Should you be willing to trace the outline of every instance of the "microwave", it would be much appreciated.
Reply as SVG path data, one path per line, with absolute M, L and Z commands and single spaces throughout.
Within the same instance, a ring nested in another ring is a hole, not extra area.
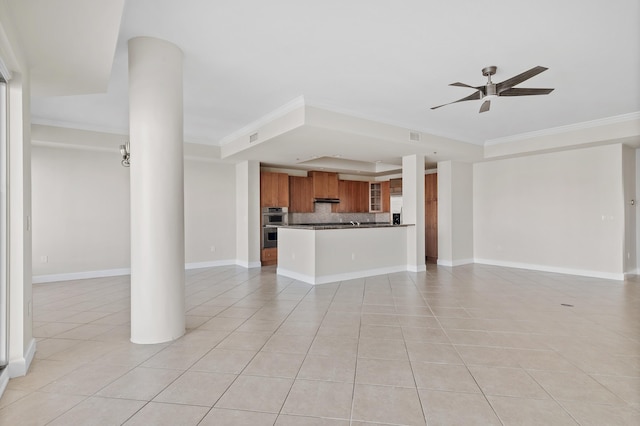
M 271 225 L 286 225 L 288 222 L 288 211 L 286 207 L 265 207 L 262 211 L 262 226 Z

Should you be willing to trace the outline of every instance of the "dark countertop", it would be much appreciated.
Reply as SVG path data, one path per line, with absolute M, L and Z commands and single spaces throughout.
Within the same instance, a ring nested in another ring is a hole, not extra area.
M 281 228 L 305 229 L 314 230 L 344 229 L 370 228 L 400 227 L 413 226 L 407 224 L 395 225 L 385 222 L 363 222 L 358 225 L 353 225 L 347 222 L 347 223 L 341 222 L 343 223 L 316 223 L 312 224 L 308 223 L 302 224 L 276 225 L 266 225 Z

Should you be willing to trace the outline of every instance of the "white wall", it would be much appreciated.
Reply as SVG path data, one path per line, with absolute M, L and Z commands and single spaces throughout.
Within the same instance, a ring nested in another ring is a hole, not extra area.
M 236 262 L 240 265 L 248 268 L 261 267 L 260 254 L 260 235 L 261 231 L 260 224 L 260 166 L 258 161 L 245 161 L 235 165 L 236 217 L 237 217 L 235 230 L 236 240 Z
M 34 280 L 38 282 L 106 275 L 127 274 L 130 265 L 129 198 L 129 169 L 122 167 L 116 147 L 111 152 L 62 147 L 54 142 L 44 147 L 39 143 L 32 148 L 33 170 L 33 253 L 34 259 L 33 270 Z M 207 161 L 185 160 L 185 259 L 188 267 L 210 266 L 235 263 L 235 165 Z M 47 137 L 39 134 L 40 139 Z
M 34 146 L 32 150 L 33 210 L 33 272 L 34 276 L 129 268 L 130 264 L 129 187 L 129 170 L 121 166 L 118 154 L 106 152 Z
M 19 44 L 12 21 L 8 17 L 5 2 L 0 2 L 0 57 L 13 75 L 8 84 L 8 153 L 7 174 L 8 180 L 7 227 L 10 235 L 2 237 L 7 239 L 7 252 L 9 300 L 1 301 L 9 307 L 8 324 L 9 337 L 8 341 L 9 363 L 8 368 L 0 372 L 0 396 L 6 385 L 7 375 L 14 377 L 26 374 L 34 355 L 36 346 L 32 331 L 32 313 L 31 248 L 32 244 L 31 219 L 31 175 L 30 138 L 30 91 L 31 83 L 28 64 Z
M 474 253 L 476 262 L 617 279 L 623 278 L 624 220 L 622 169 L 622 145 L 617 144 L 479 163 L 474 164 Z
M 634 199 L 635 207 L 636 229 L 636 269 L 635 273 L 640 275 L 640 204 L 639 206 L 640 198 L 640 149 L 636 149 L 634 154 L 635 156 L 635 194 Z
M 468 163 L 445 161 L 438 163 L 438 265 L 453 266 L 472 263 L 474 258 L 473 235 L 473 165 Z
M 406 240 L 407 248 L 407 267 L 409 271 L 416 272 L 426 271 L 425 256 L 425 200 L 424 196 L 425 180 L 424 155 L 411 155 L 402 157 L 402 224 L 413 224 L 414 226 L 408 228 Z
M 632 205 L 631 200 L 635 200 L 636 188 L 636 163 L 635 150 L 627 146 L 623 146 L 622 157 L 623 184 L 624 194 L 624 225 L 625 229 L 624 240 L 624 253 L 623 253 L 624 267 L 623 272 L 630 274 L 636 273 L 636 217 L 637 211 L 636 204 Z
M 236 257 L 236 222 L 235 166 L 230 164 L 185 160 L 185 239 L 186 259 L 187 265 L 194 266 L 199 263 L 214 262 L 233 263 Z
M 8 172 L 9 190 L 8 211 L 9 245 L 8 251 L 9 263 L 9 372 L 11 377 L 25 375 L 35 352 L 35 342 L 32 332 L 32 282 L 31 278 L 32 256 L 32 228 L 31 175 L 30 134 L 29 77 L 15 73 L 9 83 L 9 123 Z

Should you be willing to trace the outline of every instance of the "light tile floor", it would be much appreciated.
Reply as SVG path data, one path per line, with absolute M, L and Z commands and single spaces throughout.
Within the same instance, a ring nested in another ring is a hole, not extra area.
M 34 285 L 34 330 L 38 349 L 28 376 L 11 380 L 0 402 L 0 425 L 357 425 L 376 424 L 399 425 L 636 425 L 640 424 L 640 278 L 620 282 L 476 265 L 444 269 L 430 264 L 426 273 L 399 273 L 314 287 L 275 275 L 274 267 L 248 270 L 234 266 L 188 271 L 186 290 L 187 334 L 175 342 L 155 345 L 136 345 L 129 342 L 129 276 Z

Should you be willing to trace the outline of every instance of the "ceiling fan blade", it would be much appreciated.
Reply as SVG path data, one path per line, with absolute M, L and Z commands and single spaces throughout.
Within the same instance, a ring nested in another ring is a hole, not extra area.
M 445 104 L 433 107 L 431 107 L 432 111 L 434 109 L 440 108 L 440 107 L 464 101 L 473 100 L 478 100 L 482 98 L 482 92 L 478 91 L 464 98 Z
M 516 85 L 521 83 L 547 70 L 548 68 L 540 66 L 535 67 L 502 82 L 497 84 L 497 91 L 499 95 L 504 91 L 509 89 Z
M 555 89 L 541 88 L 512 88 L 502 91 L 499 96 L 517 96 L 538 95 L 545 95 L 550 93 Z
M 463 87 L 470 88 L 476 90 L 481 90 L 485 87 L 484 86 L 480 86 L 476 87 L 468 85 L 464 83 L 458 82 L 453 83 L 449 84 L 449 86 Z
M 479 113 L 483 113 L 484 112 L 489 111 L 490 107 L 490 102 L 491 101 L 487 100 L 483 102 L 480 108 Z

